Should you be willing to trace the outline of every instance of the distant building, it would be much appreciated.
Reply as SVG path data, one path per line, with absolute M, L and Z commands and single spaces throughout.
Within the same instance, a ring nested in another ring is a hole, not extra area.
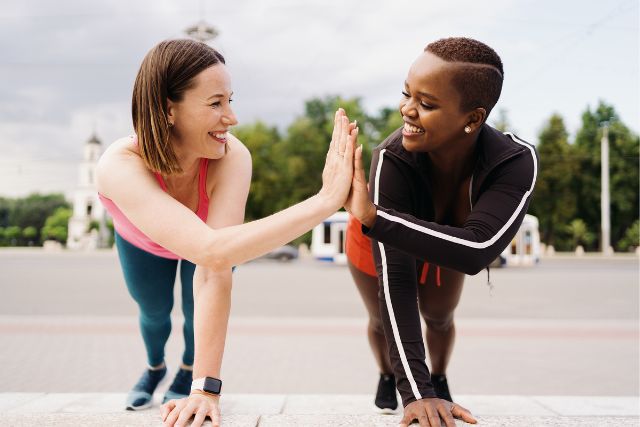
M 78 185 L 74 193 L 73 214 L 69 221 L 68 230 L 67 248 L 75 250 L 89 250 L 103 247 L 108 240 L 107 231 L 105 226 L 106 212 L 98 198 L 96 183 L 96 169 L 98 160 L 102 152 L 102 144 L 95 134 L 85 143 L 83 159 L 79 166 Z
M 345 235 L 349 214 L 346 212 L 336 212 L 314 228 L 312 232 L 311 254 L 318 260 L 333 262 L 337 264 L 346 264 L 345 243 Z
M 540 260 L 541 250 L 538 218 L 530 214 L 526 214 L 518 231 L 512 240 L 511 244 L 503 251 L 494 265 L 494 267 L 498 261 L 501 266 L 529 266 L 537 264 Z

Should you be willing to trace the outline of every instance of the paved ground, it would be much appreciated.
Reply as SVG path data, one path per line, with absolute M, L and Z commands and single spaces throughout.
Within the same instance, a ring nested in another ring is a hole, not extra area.
M 221 400 L 224 427 L 353 426 L 397 426 L 401 415 L 377 415 L 372 413 L 370 395 L 313 395 L 243 394 L 239 395 L 225 395 Z M 481 427 L 511 426 L 599 426 L 638 426 L 638 399 L 629 397 L 471 396 L 459 395 L 458 400 L 461 405 L 474 408 Z M 101 426 L 125 425 L 148 426 L 159 426 L 159 412 L 155 409 L 134 413 L 120 411 L 120 405 L 125 394 L 66 394 L 0 393 L 0 423 L 4 426 L 84 425 Z M 459 421 L 458 426 L 469 425 Z
M 585 259 L 545 259 L 538 267 L 492 270 L 493 291 L 486 286 L 486 272 L 468 278 L 457 315 L 458 338 L 449 373 L 452 391 L 465 394 L 638 395 L 638 258 Z M 0 391 L 49 392 L 120 392 L 128 389 L 139 373 L 144 362 L 142 342 L 138 334 L 135 307 L 126 292 L 116 258 L 113 252 L 92 254 L 0 251 L 0 340 Z M 346 268 L 305 260 L 289 264 L 261 261 L 241 266 L 235 275 L 232 316 L 224 362 L 225 390 L 229 392 L 286 393 L 371 393 L 376 384 L 376 370 L 365 336 L 366 315 Z M 180 334 L 172 334 L 166 356 L 171 368 L 178 363 L 182 345 Z M 181 318 L 176 310 L 174 331 L 180 331 Z M 37 383 L 22 372 L 36 373 Z
M 629 406 L 624 399 L 637 399 L 639 391 L 638 259 L 633 257 L 597 258 L 597 257 L 544 259 L 538 267 L 491 270 L 492 290 L 486 285 L 486 272 L 468 278 L 457 315 L 458 338 L 449 373 L 451 387 L 456 399 L 470 398 L 468 406 L 489 425 L 638 425 L 637 406 Z M 106 400 L 108 408 L 120 408 L 123 394 L 135 380 L 145 361 L 136 321 L 136 309 L 126 292 L 114 252 L 85 254 L 0 250 L 0 392 L 0 425 L 112 425 L 155 425 L 155 414 L 125 414 L 102 410 L 104 415 L 68 413 L 67 408 L 93 407 Z M 327 412 L 310 418 L 299 413 L 256 411 L 251 414 L 230 412 L 226 425 L 288 425 L 395 425 L 397 418 L 371 418 L 370 413 L 351 412 L 332 418 L 340 394 L 345 402 L 363 401 L 369 409 L 377 374 L 365 337 L 366 315 L 346 268 L 303 259 L 286 265 L 264 260 L 241 266 L 235 274 L 232 315 L 223 369 L 226 393 L 233 399 L 247 392 L 279 395 L 286 400 L 320 392 Z M 568 415 L 561 409 L 548 414 L 517 413 L 525 396 L 541 396 L 560 399 L 601 399 L 577 403 L 588 410 Z M 6 410 L 17 407 L 15 396 L 66 402 L 56 410 L 48 410 L 47 424 L 37 415 L 21 417 Z M 166 349 L 169 366 L 176 367 L 181 349 L 181 337 L 174 333 Z M 623 406 L 625 411 L 603 413 L 599 419 L 593 408 Z M 180 332 L 180 314 L 175 310 L 174 331 Z M 16 392 L 49 393 L 16 395 Z

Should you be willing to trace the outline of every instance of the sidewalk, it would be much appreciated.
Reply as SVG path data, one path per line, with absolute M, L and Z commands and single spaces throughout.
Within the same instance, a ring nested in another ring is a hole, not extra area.
M 373 413 L 372 395 L 337 395 L 227 394 L 220 399 L 224 427 L 355 426 L 398 426 L 401 415 L 378 415 Z M 461 395 L 456 400 L 463 406 L 472 408 L 480 426 L 492 427 L 507 426 L 524 426 L 528 427 L 545 426 L 640 426 L 638 397 L 620 397 Z M 0 425 L 13 427 L 40 426 L 161 426 L 158 406 L 146 411 L 132 412 L 122 411 L 125 393 L 0 393 Z M 458 426 L 469 425 L 459 421 Z M 161 401 L 158 394 L 156 402 Z

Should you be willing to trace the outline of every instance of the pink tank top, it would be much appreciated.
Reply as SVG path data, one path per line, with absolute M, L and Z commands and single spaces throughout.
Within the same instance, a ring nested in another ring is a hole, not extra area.
M 113 201 L 100 194 L 98 194 L 103 205 L 112 217 L 115 229 L 120 236 L 127 241 L 137 247 L 145 251 L 158 256 L 171 259 L 181 259 L 181 257 L 154 242 L 134 225 L 128 219 L 117 206 Z M 206 190 L 206 181 L 208 166 L 208 159 L 201 157 L 199 166 L 198 189 L 199 200 L 196 215 L 205 223 L 207 219 L 209 206 L 209 199 Z M 167 191 L 166 185 L 162 177 L 158 172 L 154 174 L 164 192 Z

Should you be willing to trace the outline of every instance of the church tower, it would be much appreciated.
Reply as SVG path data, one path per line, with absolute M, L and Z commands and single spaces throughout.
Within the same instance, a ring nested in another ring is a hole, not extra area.
M 104 236 L 101 236 L 100 229 L 104 230 L 105 217 L 106 213 L 98 198 L 96 183 L 96 169 L 98 160 L 102 152 L 102 144 L 95 134 L 85 143 L 83 159 L 79 166 L 78 183 L 74 196 L 73 214 L 69 221 L 68 230 L 67 249 L 95 249 L 103 246 Z M 91 226 L 98 223 L 98 229 Z

